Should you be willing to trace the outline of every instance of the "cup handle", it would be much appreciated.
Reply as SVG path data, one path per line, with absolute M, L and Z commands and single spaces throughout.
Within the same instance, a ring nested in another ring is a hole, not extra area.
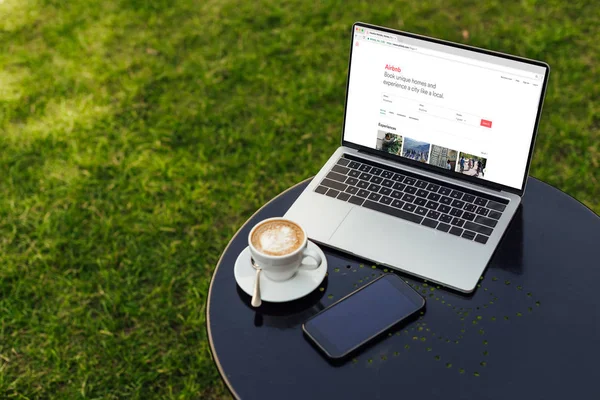
M 321 256 L 314 250 L 308 248 L 303 250 L 303 256 L 313 258 L 316 262 L 316 266 L 312 265 L 302 264 L 300 265 L 305 269 L 315 269 L 321 266 L 322 260 Z

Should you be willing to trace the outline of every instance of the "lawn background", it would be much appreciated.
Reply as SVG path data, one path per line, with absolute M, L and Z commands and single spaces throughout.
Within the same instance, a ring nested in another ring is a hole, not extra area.
M 205 300 L 213 267 L 230 238 L 256 209 L 284 189 L 314 174 L 338 145 L 342 120 L 350 26 L 359 20 L 547 61 L 552 68 L 531 174 L 574 196 L 598 213 L 600 209 L 599 169 L 600 85 L 598 66 L 600 59 L 600 3 L 571 1 L 248 1 L 133 1 L 0 0 L 0 398 L 219 398 L 228 396 L 210 357 L 205 328 Z

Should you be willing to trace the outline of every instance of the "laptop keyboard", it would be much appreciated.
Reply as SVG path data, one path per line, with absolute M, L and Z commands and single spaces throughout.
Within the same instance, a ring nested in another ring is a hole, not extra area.
M 394 216 L 418 224 L 483 244 L 487 243 L 488 239 L 506 207 L 508 201 L 466 189 L 461 190 L 423 176 L 414 175 L 407 172 L 399 172 L 344 156 L 338 160 L 336 164 L 316 188 L 315 192 L 360 206 Z

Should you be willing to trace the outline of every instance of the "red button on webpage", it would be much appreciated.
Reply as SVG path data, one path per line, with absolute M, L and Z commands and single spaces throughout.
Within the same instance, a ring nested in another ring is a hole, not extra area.
M 486 127 L 491 128 L 492 126 L 492 121 L 487 120 L 483 119 L 481 119 L 480 125 Z

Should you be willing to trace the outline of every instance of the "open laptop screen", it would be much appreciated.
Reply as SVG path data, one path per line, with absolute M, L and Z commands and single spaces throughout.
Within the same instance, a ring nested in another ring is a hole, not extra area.
M 354 25 L 344 131 L 344 141 L 396 155 L 442 169 L 522 190 L 528 167 L 547 71 L 545 64 L 509 58 L 364 26 Z

